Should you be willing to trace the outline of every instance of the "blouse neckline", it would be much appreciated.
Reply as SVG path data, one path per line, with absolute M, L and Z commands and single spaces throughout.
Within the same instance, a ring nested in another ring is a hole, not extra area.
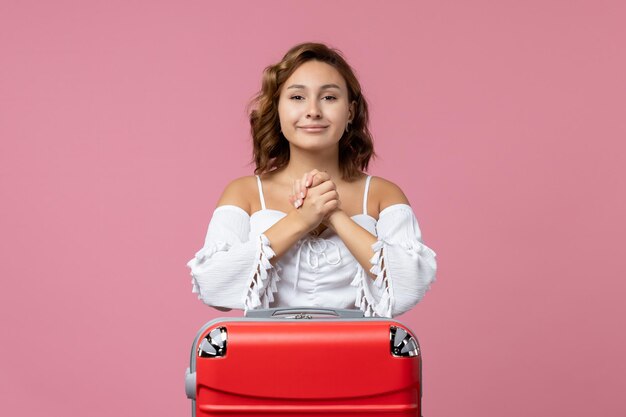
M 258 213 L 267 212 L 275 212 L 286 216 L 288 214 L 280 210 L 275 209 L 271 209 L 265 208 L 266 209 L 261 209 L 251 214 L 250 217 L 252 217 L 258 214 Z M 352 218 L 364 216 L 369 218 L 375 222 L 377 222 L 377 220 L 372 216 L 368 214 L 360 213 L 350 216 Z
M 403 203 L 397 203 L 391 205 L 380 211 L 378 220 L 368 214 L 360 213 L 351 216 L 351 218 L 359 217 L 363 216 L 372 219 L 376 223 L 378 222 L 383 214 L 397 210 L 407 209 L 412 211 L 411 206 L 407 204 Z M 244 214 L 250 218 L 258 213 L 263 212 L 276 212 L 284 215 L 288 214 L 280 210 L 272 209 L 262 209 L 250 214 L 242 208 L 238 206 L 230 204 L 219 206 L 213 212 L 224 209 L 233 209 L 240 212 Z

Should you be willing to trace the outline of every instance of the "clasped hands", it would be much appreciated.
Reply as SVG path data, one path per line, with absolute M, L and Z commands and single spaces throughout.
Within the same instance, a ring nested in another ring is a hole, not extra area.
M 340 211 L 340 201 L 336 186 L 328 174 L 328 173 L 315 169 L 305 173 L 301 179 L 294 180 L 292 186 L 292 194 L 288 197 L 292 206 L 299 211 L 302 219 L 309 230 L 315 229 L 321 223 L 331 228 L 330 220 L 331 216 Z

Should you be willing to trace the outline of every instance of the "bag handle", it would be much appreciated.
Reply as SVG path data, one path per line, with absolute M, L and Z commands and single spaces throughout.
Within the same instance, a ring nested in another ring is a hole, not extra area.
M 318 308 L 320 307 L 284 307 L 282 308 L 256 309 L 247 311 L 244 317 L 259 318 L 285 318 L 308 319 L 317 318 L 312 315 L 323 315 L 341 318 L 364 318 L 364 312 L 360 310 L 350 309 Z M 290 316 L 288 317 L 281 317 L 283 316 Z

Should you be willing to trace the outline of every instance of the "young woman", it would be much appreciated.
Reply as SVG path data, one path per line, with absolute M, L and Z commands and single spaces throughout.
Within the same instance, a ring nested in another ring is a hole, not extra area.
M 359 308 L 368 316 L 392 317 L 407 311 L 419 302 L 435 277 L 436 267 L 435 252 L 423 244 L 419 226 L 407 199 L 399 187 L 389 181 L 363 173 L 374 153 L 368 125 L 368 109 L 359 84 L 351 68 L 338 51 L 318 43 L 306 43 L 292 47 L 280 62 L 265 69 L 261 90 L 254 99 L 250 119 L 256 175 L 236 179 L 226 187 L 210 222 L 204 246 L 188 264 L 191 269 L 193 289 L 205 303 L 221 310 L 300 306 L 343 308 Z

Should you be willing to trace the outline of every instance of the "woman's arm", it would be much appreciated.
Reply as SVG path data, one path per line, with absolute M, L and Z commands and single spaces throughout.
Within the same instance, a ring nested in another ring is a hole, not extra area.
M 333 226 L 351 252 L 359 262 L 360 267 L 351 285 L 357 287 L 357 304 L 367 317 L 372 315 L 394 317 L 409 310 L 419 302 L 435 279 L 436 267 L 435 252 L 422 243 L 421 232 L 414 214 L 403 192 L 395 184 L 377 177 L 370 191 L 372 198 L 379 202 L 379 216 L 376 228 L 377 237 L 362 229 L 343 213 L 337 212 L 333 213 Z M 368 278 L 366 271 L 370 273 Z
M 374 254 L 371 246 L 377 241 L 377 237 L 359 225 L 353 220 L 342 210 L 337 210 L 328 218 L 328 224 L 342 240 L 350 252 L 366 272 L 371 268 L 370 260 Z M 375 278 L 375 275 L 370 274 L 370 277 Z
M 346 213 L 337 208 L 328 218 L 328 223 L 342 240 L 346 246 L 365 271 L 369 271 L 372 265 L 370 261 L 374 255 L 373 245 L 377 242 L 378 238 L 352 220 Z M 400 188 L 391 182 L 377 177 L 372 183 L 369 194 L 376 202 L 378 200 L 379 212 L 389 206 L 396 204 L 409 204 L 408 200 Z M 370 277 L 374 279 L 377 278 L 375 274 L 369 273 Z

